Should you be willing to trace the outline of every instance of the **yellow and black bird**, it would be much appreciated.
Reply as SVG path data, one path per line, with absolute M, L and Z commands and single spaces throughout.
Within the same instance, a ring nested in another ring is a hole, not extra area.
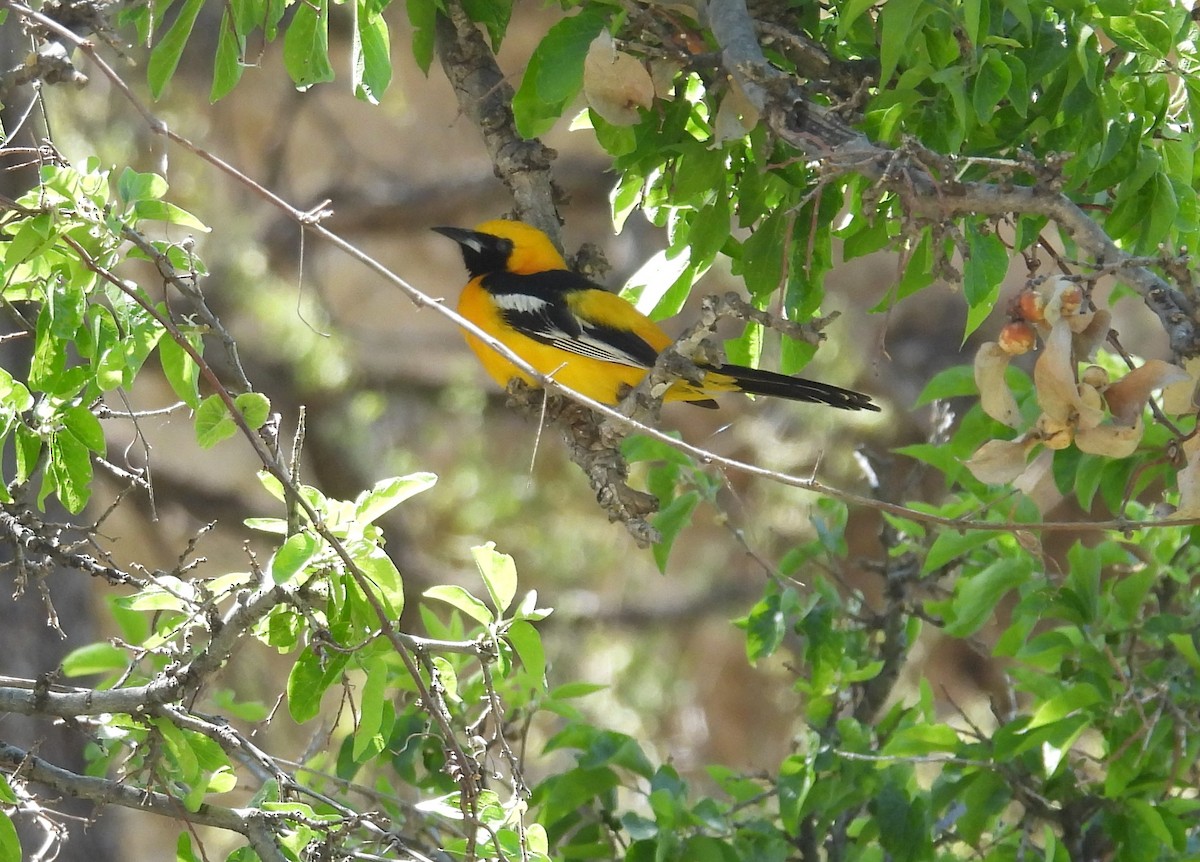
M 598 402 L 617 405 L 626 388 L 636 386 L 654 365 L 658 355 L 674 341 L 660 327 L 624 299 L 568 269 L 563 258 L 546 234 L 534 227 L 517 221 L 491 220 L 471 230 L 451 227 L 433 228 L 459 244 L 470 278 L 459 299 L 458 312 L 507 347 L 544 375 Z M 710 394 L 733 391 L 825 404 L 839 409 L 879 411 L 869 396 L 826 383 L 735 365 L 701 367 L 704 377 L 699 385 L 682 380 L 672 383 L 663 400 L 684 401 L 715 408 Z M 515 377 L 531 384 L 530 377 L 469 333 L 466 340 L 490 376 L 503 386 Z

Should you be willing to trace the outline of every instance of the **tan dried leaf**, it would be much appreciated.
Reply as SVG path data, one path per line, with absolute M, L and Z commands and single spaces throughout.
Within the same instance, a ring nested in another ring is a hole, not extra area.
M 1070 445 L 1073 434 L 1073 428 L 1068 420 L 1055 418 L 1044 412 L 1038 419 L 1035 428 L 1035 432 L 1037 439 L 1051 449 L 1058 450 L 1065 449 Z
M 1200 377 L 1200 357 L 1193 357 L 1186 360 L 1183 366 L 1187 377 L 1183 380 L 1165 387 L 1163 391 L 1162 400 L 1163 410 L 1168 414 L 1174 416 L 1188 415 L 1197 412 L 1197 388 Z
M 976 479 L 987 484 L 1006 484 L 1013 481 L 1025 471 L 1027 454 L 1038 441 L 1028 436 L 1011 441 L 992 440 L 985 443 L 964 463 Z
M 1107 339 L 1111 328 L 1112 316 L 1109 311 L 1101 309 L 1091 314 L 1088 323 L 1081 329 L 1071 328 L 1076 334 L 1075 343 L 1075 355 L 1083 361 L 1090 360 L 1099 348 Z
M 1146 404 L 1153 391 L 1189 379 L 1189 375 L 1182 368 L 1161 360 L 1153 359 L 1147 361 L 1141 366 L 1132 370 L 1106 388 L 1103 395 L 1116 423 L 1127 426 L 1139 421 Z
M 1179 505 L 1175 513 L 1176 518 L 1200 518 L 1200 434 L 1183 441 L 1182 447 L 1187 463 L 1176 476 L 1179 493 Z
M 1052 418 L 1065 423 L 1081 406 L 1075 375 L 1075 364 L 1072 352 L 1072 331 L 1062 320 L 1054 324 L 1045 342 L 1045 348 L 1035 364 L 1034 379 L 1038 402 L 1044 412 Z
M 721 145 L 728 141 L 743 138 L 759 121 L 759 112 L 738 83 L 731 80 L 730 85 L 721 101 L 714 123 L 714 131 L 715 145 Z
M 1058 489 L 1053 473 L 1054 453 L 1048 449 L 1043 449 L 1027 466 L 1023 473 L 1013 481 L 1013 487 L 1027 496 L 1043 514 L 1059 503 L 1063 495 Z
M 1139 416 L 1133 425 L 1103 424 L 1093 428 L 1077 430 L 1075 437 L 1076 445 L 1082 452 L 1112 458 L 1124 458 L 1134 454 L 1144 434 L 1144 426 Z
M 681 64 L 674 60 L 664 59 L 656 59 L 649 62 L 649 71 L 652 82 L 655 97 L 662 100 L 670 100 L 674 98 L 674 84 L 676 76 L 682 68 Z
M 1076 422 L 1078 430 L 1083 430 L 1095 427 L 1101 424 L 1105 416 L 1103 408 L 1104 404 L 1100 391 L 1094 386 L 1085 382 L 1081 382 L 1077 389 L 1080 399 L 1081 408 Z
M 615 125 L 633 125 L 639 121 L 638 107 L 649 108 L 654 97 L 654 85 L 649 73 L 637 59 L 616 49 L 612 37 L 607 31 L 603 31 L 591 44 L 585 59 L 583 90 L 589 104 L 602 118 Z
M 980 392 L 981 407 L 987 415 L 1012 428 L 1017 428 L 1020 422 L 1020 413 L 1014 397 L 1005 380 L 1005 373 L 1012 355 L 993 341 L 982 344 L 976 355 L 974 365 L 974 375 L 976 384 Z

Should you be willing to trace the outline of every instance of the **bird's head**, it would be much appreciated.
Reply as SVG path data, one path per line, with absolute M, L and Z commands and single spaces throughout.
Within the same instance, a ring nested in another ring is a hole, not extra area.
M 498 219 L 484 222 L 472 230 L 450 227 L 434 227 L 435 231 L 452 239 L 459 244 L 467 270 L 473 277 L 490 273 L 507 271 L 518 274 L 530 274 L 550 270 L 567 268 L 564 259 L 546 234 L 533 226 L 516 221 Z

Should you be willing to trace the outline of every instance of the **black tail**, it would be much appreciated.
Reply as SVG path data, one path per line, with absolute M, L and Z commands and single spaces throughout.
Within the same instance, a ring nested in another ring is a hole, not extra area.
M 873 403 L 867 395 L 822 382 L 734 365 L 722 365 L 712 370 L 718 373 L 733 377 L 742 391 L 750 394 L 770 396 L 799 401 L 825 404 L 839 409 L 880 411 L 880 407 Z

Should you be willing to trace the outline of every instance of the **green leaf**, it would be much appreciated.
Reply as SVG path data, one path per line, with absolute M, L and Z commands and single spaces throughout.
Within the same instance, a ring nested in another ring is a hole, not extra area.
M 157 100 L 174 74 L 203 4 L 205 0 L 185 0 L 176 19 L 152 51 L 147 66 L 147 78 L 152 98 Z
M 880 50 L 880 74 L 879 81 L 881 86 L 889 82 L 897 68 L 900 58 L 904 56 L 911 44 L 910 35 L 919 27 L 925 16 L 919 13 L 924 4 L 923 0 L 890 0 L 883 5 L 879 16 Z
M 928 574 L 975 549 L 995 541 L 995 536 L 991 533 L 983 531 L 974 531 L 958 532 L 947 529 L 940 532 L 935 539 L 927 554 L 921 570 L 922 574 Z
M 881 754 L 898 757 L 917 757 L 935 753 L 950 752 L 957 752 L 961 746 L 961 741 L 957 732 L 950 726 L 943 724 L 919 724 L 902 728 L 891 736 L 883 747 Z
M 237 433 L 238 428 L 221 397 L 215 394 L 204 399 L 196 409 L 194 422 L 198 445 L 205 449 L 211 448 L 221 441 L 233 436 Z
M 1175 633 L 1167 635 L 1167 639 L 1176 650 L 1185 660 L 1194 672 L 1200 673 L 1200 657 L 1194 636 L 1189 633 Z
M 413 30 L 412 39 L 412 51 L 418 66 L 424 74 L 428 75 L 434 53 L 436 20 L 439 4 L 434 0 L 406 0 L 408 18 Z
M 1026 732 L 1058 722 L 1076 712 L 1106 700 L 1093 684 L 1080 683 L 1070 687 L 1042 703 L 1035 711 L 1026 728 Z
M 103 454 L 106 450 L 106 443 L 103 430 L 99 421 L 96 417 L 86 406 L 78 405 L 67 408 L 62 412 L 63 427 L 88 449 L 98 454 Z
M 0 859 L 19 860 L 24 858 L 19 837 L 14 824 L 7 813 L 0 808 Z M 8 790 L 8 795 L 13 795 L 8 785 L 7 779 L 0 775 L 0 779 Z
M 393 619 L 398 619 L 404 606 L 403 580 L 395 564 L 383 550 L 377 547 L 364 557 L 355 560 L 362 571 L 378 589 L 377 595 L 388 613 Z
M 519 620 L 510 625 L 505 634 L 506 639 L 511 643 L 520 660 L 522 665 L 539 686 L 545 687 L 546 669 L 546 660 L 544 648 L 540 634 L 530 623 Z
M 50 213 L 43 213 L 23 221 L 4 251 L 5 266 L 9 269 L 14 269 L 21 263 L 41 256 L 43 252 L 58 240 L 58 234 L 55 229 L 54 216 Z
M 523 137 L 532 138 L 547 132 L 582 88 L 584 60 L 589 46 L 604 26 L 611 11 L 599 3 L 584 8 L 578 15 L 561 20 L 551 28 L 535 49 L 529 61 L 521 84 L 514 96 L 512 106 L 518 131 Z
M 660 572 L 665 572 L 667 561 L 673 544 L 684 527 L 691 523 L 691 515 L 700 499 L 700 494 L 696 491 L 689 491 L 678 496 L 652 518 L 652 525 L 660 531 L 661 540 L 653 545 L 652 553 Z
M 130 657 L 124 650 L 107 643 L 94 643 L 71 651 L 62 661 L 61 667 L 64 674 L 69 677 L 73 677 L 124 670 L 129 666 Z
M 3 411 L 15 414 L 22 413 L 32 408 L 34 403 L 34 399 L 28 388 L 22 383 L 14 378 L 10 372 L 0 366 L 0 403 L 3 407 Z
M 268 570 L 273 581 L 277 584 L 287 584 L 300 572 L 305 568 L 323 546 L 322 540 L 309 532 L 299 532 L 289 537 L 274 554 L 268 565 Z
M 120 175 L 117 184 L 117 192 L 120 198 L 129 204 L 144 200 L 154 200 L 162 198 L 168 190 L 168 183 L 164 178 L 155 173 L 148 173 L 138 172 L 126 166 Z
M 401 477 L 395 477 L 378 481 L 371 490 L 361 493 L 355 502 L 355 518 L 361 525 L 372 523 L 406 500 L 432 487 L 437 482 L 437 477 L 434 473 L 423 472 Z
M 932 830 L 929 821 L 927 803 L 923 797 L 910 798 L 896 784 L 888 783 L 872 799 L 868 808 L 876 818 L 880 845 L 894 862 L 912 862 L 934 858 L 931 843 Z
M 770 593 L 760 600 L 738 624 L 745 631 L 747 658 L 752 664 L 773 654 L 780 647 L 788 629 L 788 620 L 783 608 L 783 597 L 777 593 Z
M 359 719 L 353 735 L 352 756 L 355 761 L 359 761 L 370 749 L 381 750 L 383 741 L 380 731 L 383 721 L 388 680 L 387 666 L 382 657 L 376 655 L 362 659 L 360 663 L 365 674 L 359 706 Z
M 232 91 L 240 80 L 245 68 L 244 60 L 246 47 L 245 33 L 238 27 L 228 7 L 223 12 L 219 28 L 218 41 L 214 59 L 213 81 L 209 97 L 211 102 L 215 103 Z
M 486 605 L 460 586 L 454 585 L 437 585 L 426 590 L 423 595 L 427 598 L 443 602 L 456 608 L 475 620 L 485 625 L 489 625 L 494 621 L 494 617 Z
M 235 405 L 241 413 L 244 421 L 250 429 L 256 430 L 262 427 L 270 416 L 270 401 L 266 396 L 256 392 L 248 392 L 237 395 L 234 400 Z
M 1152 182 L 1147 184 L 1146 191 L 1150 198 L 1148 218 L 1138 234 L 1137 249 L 1140 253 L 1149 254 L 1166 238 L 1174 225 L 1180 209 L 1178 200 L 1172 180 L 1160 171 L 1154 175 Z
M 319 656 L 314 653 L 311 647 L 305 647 L 293 666 L 287 681 L 288 709 L 294 721 L 302 724 L 318 715 L 323 695 L 330 685 L 341 677 L 342 672 L 349 659 L 348 655 L 335 652 L 326 652 Z
M 1002 240 L 994 234 L 981 232 L 976 225 L 967 224 L 968 251 L 964 264 L 963 281 L 964 295 L 970 307 L 967 324 L 964 333 L 964 340 L 979 326 L 992 310 L 999 295 L 999 288 L 1008 270 L 1009 260 L 1007 251 Z
M 181 831 L 177 839 L 176 850 L 176 858 L 175 862 L 201 862 L 193 850 L 190 832 L 185 831 Z
M 71 433 L 55 432 L 50 437 L 50 454 L 47 475 L 48 485 L 44 487 L 39 502 L 44 499 L 49 486 L 53 487 L 60 502 L 71 514 L 77 514 L 83 510 L 90 496 L 90 484 L 93 473 L 90 460 L 91 454 L 88 448 Z
M 329 60 L 328 29 L 329 0 L 312 0 L 296 4 L 296 12 L 285 36 L 283 52 L 285 67 L 298 89 L 305 90 L 316 84 L 333 80 L 335 76 Z
M 173 337 L 159 339 L 158 345 L 160 363 L 167 381 L 178 398 L 194 410 L 200 408 L 199 383 L 199 366 L 187 351 L 175 341 Z M 198 351 L 202 346 L 200 335 L 192 333 L 184 333 L 184 336 L 192 347 Z
M 850 31 L 853 24 L 864 12 L 876 5 L 877 0 L 848 0 L 840 7 L 837 17 L 838 37 L 843 40 Z
M 376 105 L 390 84 L 392 74 L 389 33 L 387 24 L 381 13 L 367 10 L 368 2 L 355 2 L 355 29 L 353 34 L 351 63 L 352 71 L 352 84 L 356 97 Z
M 998 51 L 990 49 L 986 52 L 985 57 L 975 81 L 973 96 L 973 104 L 980 123 L 986 125 L 991 122 L 997 105 L 1008 93 L 1013 81 L 1012 72 Z
M 472 21 L 483 25 L 488 35 L 493 52 L 497 52 L 506 33 L 511 16 L 513 4 L 512 0 L 463 0 L 463 7 Z
M 950 603 L 945 631 L 953 637 L 964 638 L 973 634 L 990 619 L 1001 598 L 1008 592 L 1024 583 L 1031 573 L 1030 561 L 1024 558 L 1000 558 L 980 571 L 960 578 Z
M 763 220 L 748 239 L 743 244 L 739 269 L 734 269 L 743 276 L 747 290 L 753 298 L 762 300 L 772 295 L 781 285 L 783 273 L 785 220 L 778 212 Z
M 1111 16 L 1103 26 L 1106 33 L 1121 48 L 1136 54 L 1145 54 L 1165 59 L 1174 48 L 1174 38 L 1170 28 L 1161 20 L 1153 15 L 1139 12 L 1126 16 Z
M 133 212 L 138 220 L 158 221 L 189 228 L 205 233 L 210 232 L 210 228 L 196 217 L 187 211 L 172 203 L 160 200 L 141 200 L 134 203 Z
M 477 568 L 485 584 L 498 618 L 508 609 L 515 595 L 517 586 L 517 575 L 514 561 L 511 556 L 496 551 L 494 542 L 489 542 L 484 545 L 472 547 L 471 551 Z

